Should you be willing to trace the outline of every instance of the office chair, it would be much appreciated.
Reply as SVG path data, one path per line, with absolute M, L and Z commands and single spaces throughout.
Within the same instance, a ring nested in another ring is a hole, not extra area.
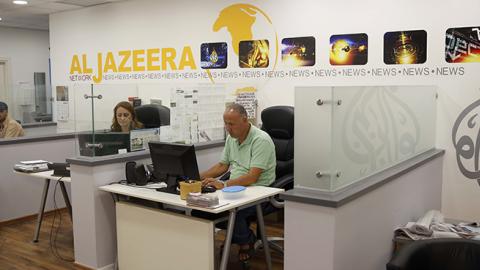
M 464 239 L 450 238 L 444 238 L 442 239 L 437 239 L 419 240 L 407 245 L 398 252 L 396 256 L 386 265 L 386 270 L 476 270 L 480 269 L 480 241 Z
M 288 106 L 272 106 L 261 111 L 262 129 L 269 134 L 275 146 L 276 156 L 276 179 L 269 187 L 281 188 L 287 190 L 292 189 L 294 184 L 294 176 L 293 178 L 294 169 L 294 107 Z M 277 198 L 274 198 L 271 202 L 267 203 L 262 206 L 263 214 L 268 215 L 284 207 L 284 203 Z M 283 238 L 275 237 L 266 237 L 270 248 L 283 254 L 283 248 L 275 242 L 283 241 Z M 257 239 L 256 248 L 262 247 L 261 236 L 257 228 Z
M 170 125 L 170 109 L 165 106 L 157 104 L 147 104 L 141 106 L 135 107 L 136 117 L 137 115 L 137 120 L 143 124 L 145 128 L 156 128 L 161 126 Z

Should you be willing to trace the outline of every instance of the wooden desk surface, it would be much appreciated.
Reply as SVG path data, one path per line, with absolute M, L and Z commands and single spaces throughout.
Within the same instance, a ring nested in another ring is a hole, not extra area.
M 38 172 L 34 173 L 28 173 L 15 171 L 15 173 L 22 175 L 30 176 L 31 177 L 41 179 L 48 179 L 57 181 L 61 181 L 70 183 L 71 182 L 71 178 L 70 177 L 66 177 L 52 176 L 53 172 L 53 170 L 49 170 L 49 171 Z
M 215 213 L 220 213 L 234 208 L 243 206 L 278 194 L 285 191 L 282 189 L 259 186 L 251 186 L 246 188 L 245 193 L 241 198 L 234 200 L 227 200 L 223 198 L 223 194 L 221 190 L 218 190 L 214 193 L 218 196 L 220 205 L 227 204 L 214 209 L 211 209 L 187 205 L 185 200 L 181 200 L 179 195 L 156 191 L 155 189 L 140 188 L 119 184 L 108 185 L 99 187 L 100 190 L 117 194 L 125 195 L 170 205 L 190 209 L 194 209 L 206 212 Z

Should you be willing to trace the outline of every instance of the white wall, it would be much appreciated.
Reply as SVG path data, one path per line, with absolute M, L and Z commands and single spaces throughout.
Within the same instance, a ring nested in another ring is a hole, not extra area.
M 405 0 L 400 6 L 394 1 L 376 0 L 366 1 L 315 1 L 311 0 L 287 1 L 243 1 L 258 7 L 269 16 L 271 23 L 258 12 L 253 27 L 253 39 L 267 38 L 270 42 L 271 66 L 265 69 L 242 69 L 238 67 L 238 56 L 233 52 L 231 34 L 224 28 L 217 32 L 213 31 L 213 26 L 223 8 L 239 2 L 233 1 L 204 1 L 197 3 L 188 0 L 168 1 L 151 1 L 143 0 L 118 3 L 51 15 L 50 28 L 53 85 L 71 85 L 92 82 L 70 77 L 69 70 L 73 55 L 87 54 L 88 66 L 97 74 L 97 53 L 113 52 L 117 62 L 121 62 L 117 52 L 124 50 L 144 50 L 154 48 L 175 48 L 179 56 L 184 46 L 191 46 L 197 70 L 141 72 L 124 72 L 120 75 L 145 74 L 164 74 L 206 75 L 200 68 L 200 43 L 227 41 L 229 48 L 228 69 L 213 71 L 215 83 L 243 83 L 258 86 L 259 110 L 272 105 L 294 103 L 294 86 L 409 85 L 437 85 L 439 90 L 436 147 L 446 149 L 444 162 L 443 210 L 448 217 L 467 219 L 480 219 L 480 188 L 476 182 L 467 178 L 461 174 L 456 163 L 456 153 L 452 143 L 452 128 L 456 118 L 463 109 L 480 97 L 480 64 L 449 64 L 444 60 L 445 30 L 452 27 L 479 26 L 478 13 L 480 2 L 476 0 L 442 1 L 427 0 L 423 1 Z M 427 30 L 427 60 L 425 64 L 396 66 L 384 65 L 383 60 L 383 36 L 386 31 Z M 330 66 L 329 61 L 329 40 L 331 34 L 368 33 L 368 63 L 363 66 Z M 314 36 L 316 40 L 316 66 L 293 68 L 282 65 L 280 53 L 276 54 L 276 37 L 279 51 L 282 37 Z M 432 73 L 428 75 L 410 75 L 404 74 L 375 76 L 370 73 L 366 75 L 347 75 L 348 71 L 371 71 L 378 68 L 384 69 L 423 68 L 434 70 L 445 68 L 463 68 L 463 74 L 458 74 L 448 71 L 444 74 Z M 207 77 L 190 78 L 169 76 L 155 79 L 105 79 L 101 82 L 110 84 L 152 82 L 175 85 L 186 83 L 212 83 Z M 272 71 L 275 60 L 279 61 L 274 71 L 286 72 L 282 75 L 270 77 L 265 72 L 257 78 L 247 77 L 245 71 Z M 333 69 L 342 74 L 335 76 L 311 75 L 317 72 L 324 73 Z M 302 77 L 290 75 L 290 71 L 311 71 Z M 218 78 L 224 71 L 237 76 L 233 78 Z
M 10 76 L 9 110 L 15 119 L 22 120 L 22 111 L 18 104 L 23 102 L 16 98 L 23 95 L 17 92 L 21 89 L 20 84 L 26 85 L 27 91 L 31 92 L 34 85 L 34 72 L 44 72 L 46 75 L 46 88 L 50 90 L 49 65 L 49 32 L 40 30 L 31 30 L 16 28 L 0 27 L 0 58 L 4 58 L 8 60 L 10 69 Z M 35 111 L 34 106 L 29 106 L 27 110 Z M 47 93 L 47 101 L 51 97 L 50 93 Z

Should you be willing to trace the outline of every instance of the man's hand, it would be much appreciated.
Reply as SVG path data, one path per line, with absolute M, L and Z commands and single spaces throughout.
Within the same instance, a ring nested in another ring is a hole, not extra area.
M 220 181 L 213 178 L 205 178 L 202 182 L 202 187 L 207 186 L 213 186 L 218 189 L 222 189 L 224 185 L 223 182 Z

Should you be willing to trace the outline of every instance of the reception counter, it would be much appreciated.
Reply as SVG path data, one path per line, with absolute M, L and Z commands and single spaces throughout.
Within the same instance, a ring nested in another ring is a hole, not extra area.
M 151 163 L 149 151 L 139 151 L 111 156 L 95 157 L 79 157 L 67 159 L 70 164 L 72 182 L 71 186 L 72 194 L 71 198 L 72 202 L 75 258 L 76 264 L 94 269 L 114 269 L 117 249 L 116 242 L 115 204 L 110 194 L 100 191 L 98 187 L 125 179 L 125 162 L 130 161 L 135 161 L 139 163 Z M 221 153 L 224 145 L 224 141 L 195 144 L 199 171 L 205 170 L 220 160 Z

